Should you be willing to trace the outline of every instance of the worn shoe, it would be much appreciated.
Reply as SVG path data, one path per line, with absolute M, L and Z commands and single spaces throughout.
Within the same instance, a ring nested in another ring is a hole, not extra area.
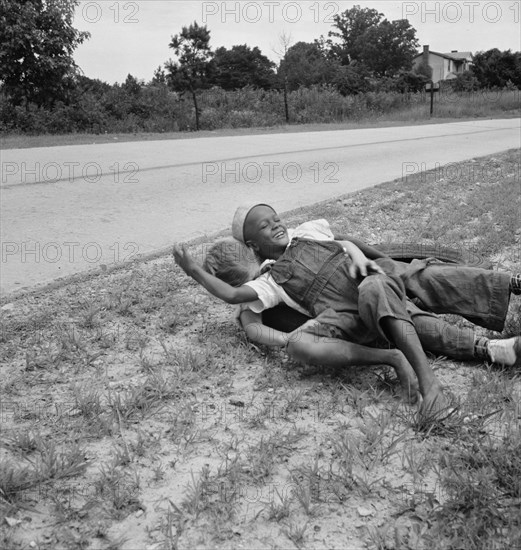
M 509 366 L 521 366 L 521 336 L 511 338 L 502 340 L 490 340 L 488 346 L 488 351 L 492 362 L 502 365 Z

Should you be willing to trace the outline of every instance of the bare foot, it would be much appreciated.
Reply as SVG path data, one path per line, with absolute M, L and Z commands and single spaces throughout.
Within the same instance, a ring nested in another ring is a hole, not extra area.
M 412 367 L 404 355 L 400 350 L 394 349 L 396 350 L 389 350 L 392 352 L 391 357 L 389 362 L 395 370 L 401 386 L 401 393 L 405 400 L 412 404 L 416 404 L 421 396 L 420 394 L 417 377 Z
M 419 412 L 420 416 L 423 420 L 436 421 L 440 421 L 448 417 L 454 411 L 454 407 L 452 407 L 450 402 L 443 392 L 441 385 L 437 384 L 431 386 L 424 396 Z

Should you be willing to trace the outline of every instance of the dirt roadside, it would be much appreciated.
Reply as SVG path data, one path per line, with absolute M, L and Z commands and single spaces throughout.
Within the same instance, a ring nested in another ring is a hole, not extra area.
M 160 550 L 204 548 L 429 549 L 514 547 L 520 541 L 519 497 L 511 480 L 520 479 L 519 406 L 521 395 L 519 370 L 506 371 L 477 363 L 465 363 L 431 357 L 431 364 L 446 387 L 461 401 L 463 416 L 435 429 L 419 431 L 414 409 L 399 400 L 395 378 L 387 366 L 334 370 L 293 364 L 282 351 L 249 345 L 234 323 L 232 309 L 206 294 L 165 256 L 14 299 L 2 314 L 0 387 L 2 399 L 2 446 L 0 450 L 0 483 L 1 541 L 5 548 Z M 456 180 L 436 175 L 394 181 L 288 213 L 284 218 L 292 226 L 311 218 L 327 217 L 335 232 L 354 235 L 368 242 L 402 241 L 472 247 L 493 260 L 495 269 L 520 269 L 521 231 L 518 150 L 460 163 Z M 519 298 L 513 298 L 507 330 L 520 334 Z M 477 178 L 476 165 L 499 168 Z M 200 241 L 192 249 L 201 253 Z

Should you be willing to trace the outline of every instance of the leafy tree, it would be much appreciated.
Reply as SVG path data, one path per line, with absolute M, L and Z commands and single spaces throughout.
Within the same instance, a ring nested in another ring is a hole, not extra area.
M 0 34 L 2 38 L 0 45 L 0 80 L 4 91 L 13 105 L 25 104 L 27 109 L 30 102 L 43 106 L 51 107 L 59 100 L 66 101 L 74 85 L 74 77 L 77 72 L 77 67 L 73 59 L 73 52 L 90 34 L 73 28 L 74 10 L 79 0 L 0 0 Z
M 416 67 L 415 67 L 414 71 L 417 75 L 422 76 L 428 81 L 432 80 L 433 70 L 431 66 L 422 59 L 421 63 Z
M 224 47 L 220 47 L 215 51 L 212 64 L 212 83 L 226 90 L 234 90 L 249 86 L 256 88 L 268 89 L 272 87 L 275 75 L 274 70 L 275 64 L 265 56 L 261 52 L 258 47 L 251 48 L 246 45 L 237 45 L 228 50 Z
M 164 86 L 167 84 L 167 80 L 166 75 L 162 67 L 160 65 L 154 72 L 153 78 L 152 79 L 151 84 L 155 85 Z
M 367 92 L 371 90 L 372 87 L 369 70 L 362 64 L 355 61 L 347 65 L 341 65 L 338 69 L 333 80 L 333 84 L 338 90 L 344 96 Z
M 279 63 L 277 75 L 277 85 L 283 92 L 285 119 L 288 125 L 290 122 L 289 95 L 288 77 L 284 67 Z M 285 58 L 291 46 L 292 40 L 292 36 L 284 31 L 279 36 L 278 49 L 273 49 L 274 53 L 278 56 L 281 61 Z
M 173 49 L 178 61 L 170 60 L 164 65 L 168 72 L 167 79 L 172 89 L 182 93 L 190 91 L 194 104 L 196 123 L 196 130 L 200 130 L 200 113 L 197 100 L 197 91 L 211 87 L 211 60 L 213 55 L 210 48 L 210 32 L 206 26 L 200 26 L 195 22 L 188 27 L 183 27 L 181 33 L 172 37 L 169 47 Z
M 140 97 L 142 89 L 139 80 L 130 74 L 128 74 L 124 84 L 123 83 L 122 87 L 128 95 L 136 97 Z
M 359 6 L 354 7 L 334 17 L 334 26 L 337 30 L 330 31 L 328 35 L 330 38 L 327 42 L 332 55 L 339 60 L 342 65 L 349 65 L 355 61 L 364 65 L 375 77 L 394 76 L 404 70 L 410 70 L 419 43 L 415 36 L 416 30 L 405 20 L 389 21 L 375 9 L 363 8 Z M 340 42 L 335 42 L 330 37 L 337 38 Z
M 474 75 L 472 71 L 468 70 L 461 73 L 457 75 L 457 76 L 451 83 L 455 92 L 467 92 L 474 91 L 479 89 L 479 81 Z
M 327 84 L 332 83 L 339 68 L 339 63 L 328 58 L 327 53 L 318 42 L 311 43 L 299 42 L 289 48 L 286 54 L 280 64 L 279 71 L 284 73 L 287 78 L 289 90 L 297 90 L 300 86 L 309 87 L 313 85 Z
M 92 79 L 83 75 L 77 75 L 75 89 L 80 94 L 87 94 L 92 95 L 97 98 L 101 98 L 111 89 L 111 85 L 105 82 L 98 79 Z
M 521 88 L 521 52 L 512 52 L 509 50 L 501 52 L 499 49 L 495 48 L 487 51 L 476 53 L 473 57 L 473 65 L 470 69 L 482 88 L 503 88 L 507 86 L 509 81 L 520 90 Z
M 343 65 L 348 65 L 353 61 L 361 61 L 364 46 L 364 36 L 368 30 L 379 25 L 382 19 L 383 15 L 376 10 L 367 8 L 361 9 L 358 5 L 334 17 L 334 26 L 338 31 L 329 31 L 328 36 L 337 38 L 340 42 L 336 43 L 331 40 L 327 40 L 333 55 L 338 58 Z
M 407 71 L 399 74 L 395 80 L 395 90 L 403 93 L 410 92 L 419 92 L 425 89 L 425 85 L 431 80 L 431 76 L 427 76 L 423 74 L 419 73 L 415 71 Z
M 396 75 L 402 71 L 411 69 L 414 56 L 416 55 L 419 43 L 415 36 L 416 31 L 407 20 L 388 21 L 384 20 L 378 26 L 369 28 L 365 34 L 365 44 L 360 56 L 360 61 L 366 65 L 377 77 L 390 76 Z
M 403 71 L 397 75 L 390 77 L 383 77 L 374 82 L 374 91 L 381 92 L 397 92 L 402 94 L 421 91 L 425 89 L 425 85 L 431 80 L 425 76 L 414 71 Z

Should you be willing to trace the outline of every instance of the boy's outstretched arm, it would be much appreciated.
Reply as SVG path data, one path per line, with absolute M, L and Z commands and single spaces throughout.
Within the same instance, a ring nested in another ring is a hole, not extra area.
M 184 272 L 195 280 L 213 295 L 230 304 L 237 304 L 251 302 L 258 299 L 257 292 L 248 286 L 234 287 L 221 280 L 205 271 L 202 266 L 195 261 L 183 245 L 180 247 L 174 244 L 173 254 L 176 262 Z

